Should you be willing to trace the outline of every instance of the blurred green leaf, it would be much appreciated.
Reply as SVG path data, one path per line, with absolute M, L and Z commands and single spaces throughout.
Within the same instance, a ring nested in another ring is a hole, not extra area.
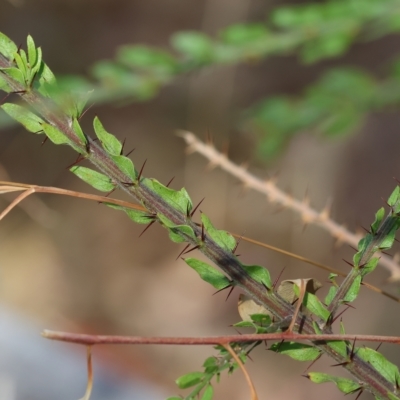
M 202 33 L 194 31 L 182 31 L 184 32 L 179 32 L 172 35 L 171 42 L 172 46 L 178 51 L 182 53 L 187 59 L 192 60 L 198 63 L 202 64 L 210 62 L 213 56 L 213 44 L 210 38 L 206 35 Z
M 194 372 L 183 375 L 176 380 L 176 383 L 180 389 L 183 389 L 188 388 L 194 386 L 199 383 L 203 379 L 204 373 L 202 372 Z

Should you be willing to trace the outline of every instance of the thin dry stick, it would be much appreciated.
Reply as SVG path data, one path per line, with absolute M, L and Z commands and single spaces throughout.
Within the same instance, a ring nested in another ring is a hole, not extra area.
M 290 196 L 278 188 L 275 181 L 271 179 L 264 181 L 251 174 L 242 167 L 235 164 L 228 159 L 226 155 L 217 151 L 213 145 L 201 142 L 192 132 L 181 131 L 177 134 L 182 137 L 188 145 L 187 152 L 191 153 L 195 152 L 199 153 L 209 160 L 212 167 L 218 166 L 241 181 L 246 186 L 266 195 L 268 200 L 271 202 L 293 210 L 299 214 L 305 224 L 314 224 L 319 226 L 326 230 L 339 242 L 344 242 L 356 247 L 362 237 L 349 231 L 343 226 L 330 219 L 329 212 L 329 206 L 320 212 L 311 208 L 306 201 L 299 201 Z M 390 271 L 391 276 L 389 281 L 400 281 L 400 266 L 396 261 L 380 253 L 380 264 Z
M 227 344 L 221 343 L 221 344 L 231 355 L 241 369 L 245 377 L 247 383 L 250 389 L 251 396 L 251 400 L 258 400 L 257 392 L 256 392 L 254 384 L 245 367 L 239 357 L 229 344 Z
M 49 187 L 34 185 L 4 181 L 0 181 L 0 194 L 5 193 L 19 191 L 26 191 L 16 198 L 0 215 L 0 221 L 16 206 L 24 199 L 34 193 L 45 193 L 63 195 L 111 204 L 120 205 L 125 207 L 142 211 L 147 211 L 144 207 L 133 203 L 103 196 L 95 195 L 69 190 L 62 189 L 54 187 Z M 243 240 L 302 261 L 341 276 L 347 276 L 343 272 L 301 256 L 287 251 L 244 236 L 232 233 L 232 235 Z M 362 282 L 364 286 L 395 301 L 400 303 L 400 299 L 387 292 L 365 282 Z
M 46 193 L 62 195 L 91 200 L 103 203 L 110 203 L 133 209 L 145 210 L 142 206 L 129 202 L 106 197 L 104 196 L 95 195 L 53 187 L 46 187 L 42 186 L 10 182 L 4 181 L 0 181 L 0 194 L 3 193 L 20 190 L 24 192 L 13 201 L 0 215 L 0 221 L 16 206 L 25 198 L 34 193 Z
M 86 389 L 85 394 L 80 400 L 89 400 L 91 395 L 93 384 L 93 376 L 92 357 L 91 350 L 92 346 L 88 344 L 87 349 L 87 366 L 88 376 L 87 385 Z
M 139 345 L 159 344 L 168 345 L 217 345 L 222 343 L 247 342 L 269 340 L 316 341 L 339 341 L 337 340 L 351 341 L 382 342 L 396 344 L 400 344 L 400 336 L 394 336 L 363 335 L 345 334 L 301 334 L 294 332 L 285 332 L 254 334 L 228 335 L 224 336 L 204 337 L 151 337 L 129 336 L 99 335 L 94 335 L 44 330 L 41 335 L 47 339 L 85 345 L 110 344 L 118 345 L 122 344 Z

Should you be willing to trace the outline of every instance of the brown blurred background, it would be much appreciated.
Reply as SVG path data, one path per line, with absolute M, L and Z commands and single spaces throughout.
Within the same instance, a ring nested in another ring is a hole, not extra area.
M 81 123 L 90 133 L 93 116 L 98 114 L 109 131 L 127 140 L 127 148 L 136 147 L 132 159 L 138 167 L 147 159 L 145 175 L 165 183 L 174 176 L 173 188 L 185 187 L 195 203 L 205 196 L 206 200 L 201 207 L 218 227 L 246 235 L 346 271 L 348 267 L 341 258 L 351 259 L 353 252 L 348 246 L 335 248 L 333 239 L 319 228 L 311 226 L 304 230 L 300 219 L 290 211 L 277 212 L 260 194 L 243 191 L 241 185 L 219 170 L 206 172 L 206 161 L 197 155 L 185 156 L 183 141 L 174 135 L 177 129 L 191 130 L 202 138 L 209 131 L 219 148 L 229 141 L 229 157 L 237 163 L 247 162 L 252 172 L 261 177 L 278 172 L 278 185 L 300 199 L 308 192 L 313 207 L 320 209 L 331 199 L 334 218 L 354 231 L 370 224 L 375 212 L 394 187 L 393 175 L 399 178 L 400 116 L 396 113 L 371 115 L 360 132 L 343 140 L 325 141 L 305 133 L 296 137 L 282 157 L 267 166 L 254 158 L 256 144 L 252 135 L 237 128 L 239 111 L 266 95 L 299 93 L 328 67 L 345 64 L 359 66 L 376 73 L 380 64 L 391 59 L 399 47 L 400 39 L 394 36 L 354 46 L 346 57 L 304 66 L 293 56 L 270 58 L 255 65 L 211 68 L 179 78 L 163 90 L 156 99 L 143 103 L 107 105 L 90 109 Z M 27 200 L 2 221 L 0 227 L 1 270 L 0 299 L 2 304 L 36 323 L 41 328 L 108 334 L 189 336 L 213 335 L 235 333 L 229 325 L 239 321 L 236 306 L 238 291 L 225 301 L 226 293 L 217 294 L 180 260 L 175 260 L 183 246 L 171 243 L 162 227 L 154 226 L 138 239 L 143 227 L 130 222 L 123 214 L 87 201 L 48 195 L 38 195 Z M 168 48 L 168 36 L 179 30 L 196 29 L 212 34 L 230 23 L 264 19 L 269 10 L 283 2 L 252 0 L 165 1 L 83 0 L 0 0 L 0 29 L 18 44 L 24 43 L 28 32 L 42 48 L 46 62 L 56 74 L 86 74 L 92 64 L 101 59 L 112 58 L 118 45 L 139 43 Z M 42 139 L 17 126 L 0 132 L 0 179 L 58 187 L 89 192 L 94 192 L 65 169 L 76 157 L 70 148 L 41 143 Z M 95 361 L 101 359 L 127 377 L 137 375 L 171 395 L 178 392 L 173 380 L 187 372 L 199 370 L 203 361 L 215 352 L 212 348 L 160 346 L 124 347 L 95 347 Z M 307 366 L 265 351 L 261 345 L 248 365 L 261 399 L 316 399 L 342 395 L 330 385 L 314 386 L 300 376 Z M 353 309 L 344 315 L 347 332 L 396 335 L 399 331 L 398 305 L 372 292 L 363 290 Z M 282 279 L 316 277 L 327 286 L 327 274 L 307 265 L 241 242 L 239 249 L 244 263 L 266 265 L 275 279 L 284 266 Z M 214 398 L 238 400 L 249 397 L 242 373 L 238 372 L 233 376 L 223 376 Z M 388 273 L 380 267 L 368 281 L 397 294 L 398 288 L 385 283 Z M 380 350 L 399 365 L 399 351 L 387 345 Z M 331 362 L 327 360 L 318 363 L 312 370 L 322 369 Z M 55 349 L 58 344 L 48 343 L 49 348 Z M 84 350 L 80 354 L 84 366 Z

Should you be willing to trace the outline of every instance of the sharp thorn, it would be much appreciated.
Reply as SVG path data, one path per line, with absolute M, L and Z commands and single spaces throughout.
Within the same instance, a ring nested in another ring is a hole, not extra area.
M 193 217 L 194 213 L 196 212 L 198 208 L 202 203 L 205 199 L 205 196 L 196 206 L 191 212 L 190 215 L 190 217 Z
M 201 245 L 197 245 L 192 248 L 184 252 L 183 254 L 187 254 L 199 248 L 200 246 Z
M 140 237 L 154 224 L 155 220 L 154 220 L 150 222 L 141 233 L 139 236 Z
M 168 183 L 167 182 L 166 187 L 170 187 L 169 186 L 175 178 L 175 177 L 176 176 L 172 177 Z
M 234 289 L 234 286 L 232 285 L 231 289 L 228 293 L 227 297 L 226 297 L 225 301 L 227 301 Z
M 280 272 L 278 276 L 275 280 L 272 286 L 272 289 L 276 289 L 275 288 L 284 271 L 286 267 L 285 265 L 282 270 Z
M 87 107 L 81 114 L 78 118 L 79 122 L 81 119 L 82 117 L 83 119 L 83 117 L 94 105 L 94 103 L 93 103 Z
M 348 261 L 344 259 L 342 259 L 342 260 L 353 268 L 355 266 L 353 264 Z
M 123 152 L 126 140 L 126 136 L 123 140 L 121 149 L 120 154 L 121 155 L 123 155 Z
M 231 282 L 229 285 L 223 288 L 218 290 L 214 293 L 213 292 L 213 296 L 216 295 L 216 294 L 221 292 L 231 287 L 232 286 Z
M 125 156 L 127 157 L 136 149 L 134 148 L 128 152 Z
M 83 155 L 79 154 L 75 162 L 65 168 L 68 169 L 68 170 L 79 163 L 85 159 L 86 158 L 81 156 Z
M 179 254 L 176 259 L 176 260 L 182 256 L 185 251 L 191 244 L 189 242 L 185 247 Z
M 147 159 L 146 159 L 143 164 L 141 168 L 137 178 L 137 182 L 139 183 L 141 178 L 142 173 L 147 161 Z

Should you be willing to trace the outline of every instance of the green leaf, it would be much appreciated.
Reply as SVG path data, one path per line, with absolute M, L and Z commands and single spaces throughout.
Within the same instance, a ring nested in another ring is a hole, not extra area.
M 390 196 L 387 203 L 388 203 L 389 206 L 392 207 L 399 201 L 400 193 L 400 187 L 398 186 L 396 186 L 396 187 Z
M 219 367 L 217 358 L 215 357 L 208 357 L 203 364 L 203 366 L 205 369 L 205 373 L 209 374 L 211 373 L 213 374 L 218 371 Z
M 337 292 L 338 288 L 334 286 L 331 286 L 327 295 L 325 298 L 325 304 L 328 306 L 330 304 Z
M 189 215 L 193 207 L 192 202 L 185 188 L 178 191 L 169 188 L 163 185 L 155 179 L 149 179 L 143 178 L 143 184 L 160 196 L 162 199 L 175 209 L 182 213 L 182 214 Z
M 48 66 L 43 62 L 42 62 L 39 69 L 38 74 L 38 79 L 39 85 L 38 90 L 42 95 L 46 97 L 50 97 L 56 86 L 56 79 L 54 75 Z
M 312 346 L 304 344 L 293 342 L 285 342 L 281 343 L 275 343 L 269 348 L 274 352 L 287 355 L 292 358 L 299 361 L 313 361 L 317 359 L 320 355 L 320 350 Z
M 203 372 L 193 372 L 184 375 L 180 377 L 175 381 L 179 388 L 181 389 L 185 389 L 196 385 L 202 381 L 204 374 Z
M 325 321 L 327 321 L 330 315 L 330 313 L 323 305 L 316 295 L 313 294 L 308 292 L 305 292 L 303 300 L 303 305 L 313 314 Z
M 173 397 L 169 397 L 165 400 L 182 400 L 182 397 L 172 396 Z
M 28 34 L 27 41 L 28 61 L 31 68 L 34 67 L 37 61 L 37 52 L 35 44 L 33 39 L 30 34 L 29 36 Z
M 243 265 L 243 267 L 250 276 L 255 280 L 260 283 L 264 284 L 268 289 L 272 289 L 272 284 L 269 272 L 267 269 L 261 266 L 255 265 Z
M 137 45 L 135 46 L 123 46 L 118 49 L 117 57 L 118 61 L 130 67 L 142 68 L 146 71 L 152 70 L 164 75 L 170 75 L 175 73 L 177 68 L 177 61 L 172 55 L 167 52 L 145 46 Z
M 201 398 L 201 400 L 212 400 L 213 395 L 214 391 L 212 386 L 210 385 L 208 385 L 205 390 Z
M 254 322 L 249 321 L 245 320 L 237 323 L 233 324 L 234 327 L 238 327 L 247 328 L 249 327 L 257 329 L 255 328 L 257 328 Z
M 0 90 L 6 92 L 6 93 L 10 93 L 12 91 L 8 84 L 4 78 L 5 78 L 3 74 L 0 74 Z
M 213 54 L 213 44 L 210 38 L 206 35 L 202 33 L 195 31 L 187 31 L 185 32 L 179 32 L 174 34 L 171 39 L 172 45 L 175 49 L 182 53 L 188 58 L 193 60 L 199 63 L 205 63 L 209 62 L 212 58 Z
M 394 385 L 398 382 L 399 378 L 399 372 L 398 367 L 387 360 L 383 355 L 376 351 L 372 349 L 364 347 L 356 349 L 356 354 L 362 359 L 370 364 L 386 379 Z
M 26 83 L 27 74 L 27 70 L 26 53 L 21 48 L 20 53 L 15 53 L 14 56 L 14 60 L 17 65 L 18 68 L 22 74 L 24 78 L 24 83 Z
M 88 168 L 80 166 L 75 166 L 69 169 L 76 175 L 81 179 L 99 191 L 108 192 L 114 189 L 115 185 L 110 181 L 110 178 L 103 174 Z
M 105 151 L 111 155 L 118 156 L 121 154 L 122 149 L 122 145 L 118 139 L 113 135 L 107 132 L 100 121 L 96 115 L 93 123 L 95 132 L 103 147 Z
M 112 208 L 124 211 L 128 216 L 130 219 L 139 224 L 147 224 L 151 222 L 152 218 L 147 212 L 133 209 L 110 203 L 102 203 Z
M 366 276 L 368 274 L 374 271 L 374 270 L 378 264 L 380 258 L 374 257 L 364 266 L 362 267 L 361 272 L 362 278 Z
M 69 144 L 71 143 L 67 136 L 62 132 L 53 126 L 47 123 L 43 122 L 41 126 L 43 130 L 50 140 L 55 144 Z
M 36 60 L 35 65 L 31 66 L 31 79 L 38 73 L 41 67 L 42 63 L 42 52 L 41 48 L 37 48 L 36 51 Z
M 13 67 L 9 67 L 11 68 L 0 68 L 0 70 L 4 72 L 4 73 L 17 82 L 25 87 L 27 85 L 26 84 L 23 73 L 17 68 Z
M 339 390 L 346 394 L 351 393 L 355 391 L 361 387 L 359 383 L 355 382 L 352 380 L 344 378 L 332 376 L 327 374 L 314 372 L 307 373 L 307 375 L 310 380 L 315 383 L 322 383 L 331 382 L 335 383 Z
M 388 232 L 381 242 L 379 244 L 379 250 L 386 250 L 390 249 L 393 245 L 395 238 L 396 232 L 398 228 L 398 225 L 393 228 L 392 228 L 390 232 Z
M 358 275 L 354 280 L 352 284 L 349 289 L 344 298 L 343 301 L 344 302 L 348 303 L 353 301 L 357 298 L 361 285 L 362 280 L 362 276 L 360 275 Z
M 186 241 L 189 239 L 186 236 L 195 240 L 196 236 L 193 230 L 190 226 L 186 225 L 176 225 L 170 220 L 162 214 L 158 212 L 157 216 L 161 224 L 168 228 L 169 232 L 170 239 L 176 243 L 181 243 Z
M 231 285 L 229 279 L 223 274 L 208 264 L 199 260 L 192 258 L 188 258 L 184 261 L 199 274 L 202 279 L 211 285 L 218 290 L 225 288 Z
M 238 24 L 229 26 L 222 31 L 219 35 L 224 42 L 234 45 L 244 45 L 252 42 L 259 39 L 263 39 L 265 40 L 268 34 L 268 30 L 264 24 L 256 23 L 250 23 L 246 24 Z
M 15 53 L 17 52 L 18 48 L 12 40 L 10 39 L 4 34 L 0 32 L 0 53 L 10 60 L 12 60 Z
M 43 132 L 42 125 L 44 122 L 41 118 L 29 111 L 24 107 L 20 106 L 16 104 L 7 103 L 0 106 L 7 114 L 20 123 L 29 131 L 35 133 L 39 133 Z
M 217 230 L 212 224 L 210 220 L 206 215 L 202 213 L 201 216 L 201 220 L 207 233 L 208 233 L 212 240 L 213 240 L 221 247 L 225 250 L 229 251 L 233 251 L 236 245 L 236 241 L 234 237 L 226 231 L 222 230 Z
M 74 117 L 72 121 L 72 127 L 75 133 L 80 140 L 83 146 L 87 144 L 87 139 L 77 119 L 77 118 Z
M 117 165 L 121 171 L 125 174 L 133 181 L 137 179 L 137 173 L 135 170 L 133 162 L 127 157 L 122 155 L 118 155 L 116 156 L 112 155 L 111 157 Z
M 372 234 L 376 234 L 377 231 L 379 227 L 380 226 L 385 214 L 385 210 L 382 206 L 376 213 L 374 222 L 370 225 Z

